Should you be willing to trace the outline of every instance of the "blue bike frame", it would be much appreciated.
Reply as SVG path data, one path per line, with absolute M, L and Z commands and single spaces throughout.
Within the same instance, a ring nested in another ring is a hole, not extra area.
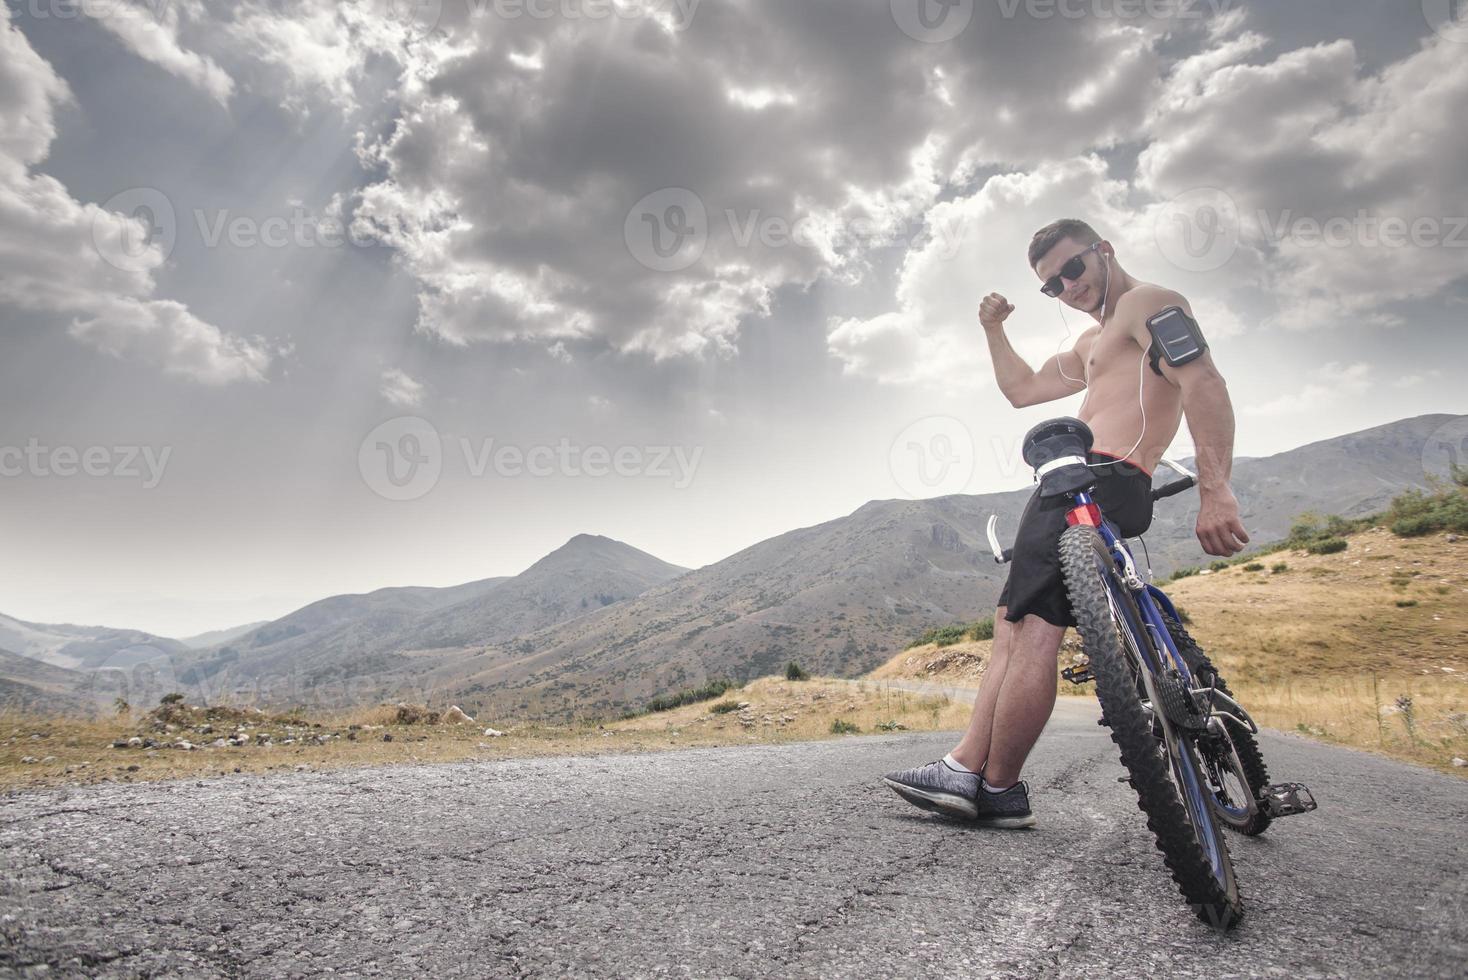
M 1132 598 L 1143 617 L 1143 626 L 1150 634 L 1156 649 L 1165 650 L 1171 663 L 1191 686 L 1194 678 L 1180 654 L 1162 617 L 1163 610 L 1176 621 L 1181 621 L 1171 600 L 1159 588 L 1144 582 L 1140 590 L 1132 589 Z M 1089 492 L 1081 491 L 1072 495 L 1076 505 L 1070 516 L 1074 517 L 1080 512 L 1086 512 L 1090 515 L 1099 515 L 1103 518 L 1094 525 L 1123 573 L 1130 569 L 1135 573 L 1134 559 L 1124 543 L 1114 532 Z M 1163 665 L 1151 661 L 1151 651 L 1144 645 L 1138 645 L 1140 651 L 1150 670 L 1157 673 Z M 1072 520 L 1068 519 L 1069 523 L 1092 523 L 1085 519 Z
M 1072 493 L 1075 506 L 1066 516 L 1069 525 L 1085 524 L 1095 528 L 1106 545 L 1124 579 L 1129 578 L 1141 587 L 1126 583 L 1131 603 L 1121 601 L 1121 596 L 1113 597 L 1112 605 L 1121 617 L 1145 668 L 1156 676 L 1164 669 L 1164 664 L 1156 662 L 1154 651 L 1164 651 L 1170 665 L 1176 668 L 1189 688 L 1197 686 L 1193 676 L 1176 646 L 1162 616 L 1162 609 L 1176 621 L 1181 621 L 1171 600 L 1158 588 L 1140 580 L 1130 551 L 1104 518 L 1099 506 L 1088 491 Z M 1225 858 L 1217 844 L 1213 832 L 1211 806 L 1225 806 L 1212 791 L 1207 791 L 1194 764 L 1192 753 L 1184 748 L 1177 755 L 1184 791 L 1189 798 L 1188 810 L 1209 823 L 1198 836 L 1207 850 L 1210 864 L 1215 875 L 1223 878 Z M 1131 623 L 1133 605 L 1141 615 L 1142 623 Z M 1118 586 L 1114 577 L 1106 577 L 1107 588 L 1114 591 Z M 1138 627 L 1151 637 L 1152 643 L 1143 643 Z

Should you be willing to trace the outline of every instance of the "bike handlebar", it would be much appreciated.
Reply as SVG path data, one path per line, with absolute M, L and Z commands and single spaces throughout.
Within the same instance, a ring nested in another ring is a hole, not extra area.
M 1182 493 L 1196 486 L 1197 481 L 1192 476 L 1163 486 L 1152 491 L 1152 500 L 1156 501 Z

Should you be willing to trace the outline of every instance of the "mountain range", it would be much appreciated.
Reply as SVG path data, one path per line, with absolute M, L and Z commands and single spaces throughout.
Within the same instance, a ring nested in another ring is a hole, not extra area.
M 987 517 L 997 513 L 1004 542 L 1011 540 L 1032 486 L 1011 492 L 869 502 L 847 516 L 775 536 L 698 570 L 683 569 L 611 538 L 580 534 L 518 575 L 444 588 L 398 588 L 327 598 L 201 650 L 136 631 L 32 624 L 0 616 L 0 686 L 0 695 L 34 704 L 123 691 L 139 704 L 165 688 L 182 690 L 194 699 L 340 706 L 396 698 L 459 703 L 472 712 L 509 717 L 604 715 L 719 676 L 741 680 L 782 669 L 789 659 L 820 673 L 851 676 L 872 669 L 926 627 L 991 615 L 1006 571 L 993 561 L 983 534 Z M 1254 543 L 1280 540 L 1303 511 L 1354 516 L 1375 511 L 1406 489 L 1428 485 L 1423 448 L 1434 432 L 1466 416 L 1430 415 L 1392 423 L 1264 458 L 1235 459 L 1232 484 Z M 1197 497 L 1185 495 L 1161 502 L 1140 552 L 1158 575 L 1206 560 L 1193 533 Z M 25 677 L 26 659 L 65 672 Z M 95 682 L 97 672 L 118 672 L 107 685 Z

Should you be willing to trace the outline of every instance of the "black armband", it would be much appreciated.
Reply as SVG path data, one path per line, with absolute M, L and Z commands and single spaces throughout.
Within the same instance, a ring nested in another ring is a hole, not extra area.
M 1180 367 L 1201 357 L 1208 349 L 1208 345 L 1196 321 L 1182 307 L 1172 306 L 1163 310 L 1147 320 L 1147 327 L 1152 338 L 1149 354 L 1152 368 L 1160 377 L 1160 360 L 1165 358 L 1171 367 Z

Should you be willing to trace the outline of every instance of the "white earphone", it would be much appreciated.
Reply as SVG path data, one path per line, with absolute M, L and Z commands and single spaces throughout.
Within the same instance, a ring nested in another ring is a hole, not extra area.
M 1142 429 L 1136 444 L 1119 459 L 1106 463 L 1091 464 L 1094 466 L 1111 465 L 1125 461 L 1141 444 L 1145 437 L 1147 424 L 1144 399 L 1145 369 L 1148 353 L 1145 349 L 1139 363 L 1139 383 L 1138 390 L 1139 406 L 1142 422 Z M 1057 362 L 1057 366 L 1063 378 L 1073 384 L 1081 385 L 1087 391 L 1077 415 L 1083 413 L 1090 396 L 1089 371 L 1083 360 L 1083 372 L 1085 380 L 1072 378 L 1064 372 L 1062 357 Z M 1105 329 L 1109 299 L 1111 255 L 1098 251 L 1105 261 L 1106 277 L 1101 308 L 1100 329 Z M 1062 322 L 1066 324 L 1066 336 L 1069 336 L 1069 326 L 1065 319 L 1064 308 L 1062 303 L 1059 308 Z M 1057 347 L 1057 356 L 1061 353 L 1065 340 L 1064 335 Z

